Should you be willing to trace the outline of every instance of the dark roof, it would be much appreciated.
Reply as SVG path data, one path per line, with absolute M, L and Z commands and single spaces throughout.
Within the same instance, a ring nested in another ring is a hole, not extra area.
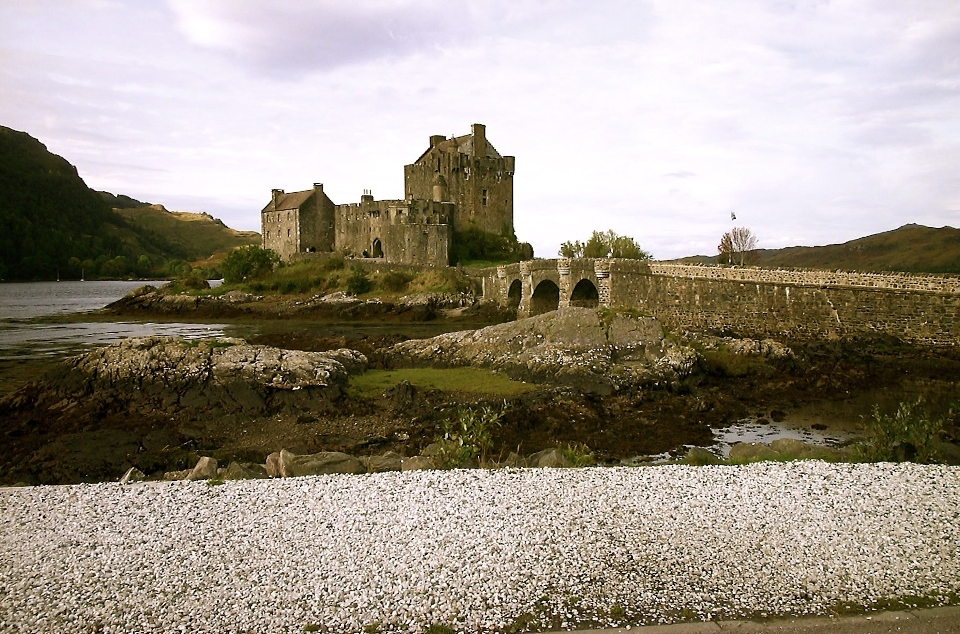
M 272 199 L 263 209 L 261 213 L 271 211 L 278 211 L 298 209 L 314 194 L 314 189 L 304 191 L 284 193 L 280 196 L 277 206 Z
M 473 133 L 444 140 L 435 147 L 448 151 L 455 150 L 463 154 L 472 154 L 474 138 Z M 486 146 L 486 158 L 502 158 L 498 151 L 494 147 L 487 139 Z M 425 158 L 434 148 L 430 146 L 414 163 L 418 163 Z

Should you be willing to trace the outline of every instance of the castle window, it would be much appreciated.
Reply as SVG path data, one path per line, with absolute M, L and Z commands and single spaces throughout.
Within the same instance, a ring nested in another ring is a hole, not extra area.
M 290 220 L 291 218 L 291 212 L 288 212 L 287 216 L 287 220 Z
M 288 227 L 287 232 L 287 237 L 289 238 L 291 235 L 291 231 Z
M 487 190 L 482 188 L 482 192 L 481 201 L 482 206 L 486 206 L 487 204 Z
M 439 172 L 441 171 L 441 159 L 438 155 L 437 160 L 437 166 L 436 171 Z

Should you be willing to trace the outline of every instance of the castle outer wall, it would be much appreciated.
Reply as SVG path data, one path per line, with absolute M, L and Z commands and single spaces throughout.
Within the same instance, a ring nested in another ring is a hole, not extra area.
M 528 262 L 480 271 L 486 298 L 517 307 L 520 317 L 542 312 L 545 306 L 536 302 L 537 289 L 560 289 L 557 306 L 570 305 L 574 288 L 593 285 L 596 290 L 596 305 L 635 310 L 656 317 L 668 330 L 723 333 L 746 337 L 771 337 L 793 340 L 830 339 L 862 335 L 889 335 L 913 343 L 933 345 L 960 345 L 960 278 L 946 276 L 754 269 L 665 264 L 616 259 L 580 260 L 559 259 Z

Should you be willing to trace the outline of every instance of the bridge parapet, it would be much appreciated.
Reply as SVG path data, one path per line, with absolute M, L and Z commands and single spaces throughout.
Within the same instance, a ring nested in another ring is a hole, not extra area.
M 890 290 L 905 290 L 952 294 L 960 294 L 960 276 L 899 273 L 876 273 L 845 271 L 827 271 L 796 269 L 767 269 L 756 267 L 737 267 L 677 264 L 655 262 L 648 265 L 651 274 L 682 278 L 722 280 L 803 286 L 870 288 Z

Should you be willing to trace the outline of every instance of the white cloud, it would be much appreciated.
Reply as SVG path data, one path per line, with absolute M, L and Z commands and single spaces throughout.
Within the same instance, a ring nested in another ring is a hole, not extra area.
M 560 242 L 608 228 L 634 236 L 659 258 L 714 251 L 732 209 L 769 247 L 842 241 L 911 222 L 960 225 L 960 188 L 955 175 L 960 153 L 960 8 L 941 2 L 709 2 L 666 0 L 645 3 L 509 0 L 475 1 L 254 2 L 249 0 L 123 4 L 38 2 L 0 5 L 0 23 L 12 25 L 0 48 L 0 122 L 30 132 L 78 165 L 91 185 L 178 208 L 210 211 L 239 228 L 257 228 L 258 211 L 272 186 L 293 190 L 321 180 L 337 202 L 352 202 L 365 187 L 384 198 L 402 195 L 402 166 L 421 153 L 430 134 L 464 134 L 473 122 L 487 123 L 489 137 L 502 153 L 517 155 L 516 212 L 517 233 L 546 257 L 554 254 Z

